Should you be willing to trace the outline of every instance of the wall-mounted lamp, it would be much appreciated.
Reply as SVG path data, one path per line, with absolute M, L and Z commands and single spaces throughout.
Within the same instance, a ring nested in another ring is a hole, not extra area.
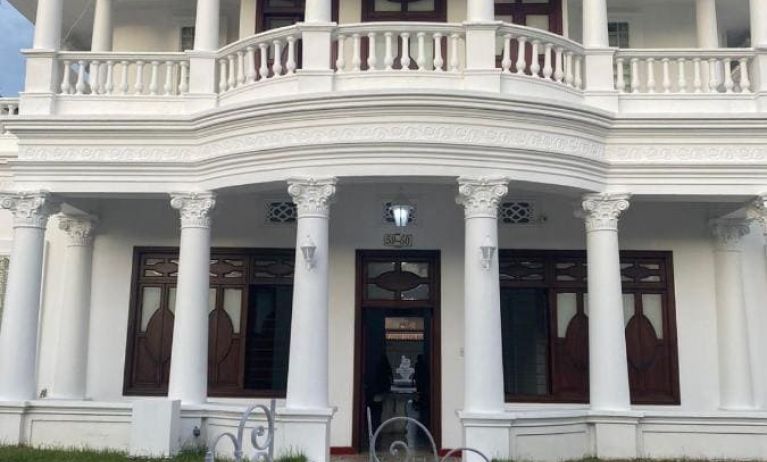
M 306 266 L 307 270 L 311 270 L 314 266 L 314 262 L 316 250 L 316 246 L 309 235 L 307 235 L 300 247 Z
M 495 254 L 496 248 L 493 244 L 489 236 L 486 237 L 483 243 L 480 247 L 481 253 L 480 263 L 482 268 L 486 270 L 490 269 L 494 254 Z
M 405 227 L 409 224 L 414 207 L 410 203 L 401 192 L 397 196 L 391 203 L 390 208 L 394 222 L 396 227 Z

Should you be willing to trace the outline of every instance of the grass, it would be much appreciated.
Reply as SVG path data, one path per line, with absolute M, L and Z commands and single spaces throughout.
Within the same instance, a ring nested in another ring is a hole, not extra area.
M 0 461 L 5 462 L 149 462 L 158 459 L 130 458 L 124 453 L 116 452 L 103 452 L 84 450 L 40 449 L 33 449 L 25 447 L 0 447 Z M 174 462 L 203 462 L 204 458 L 204 452 L 184 452 L 169 461 Z

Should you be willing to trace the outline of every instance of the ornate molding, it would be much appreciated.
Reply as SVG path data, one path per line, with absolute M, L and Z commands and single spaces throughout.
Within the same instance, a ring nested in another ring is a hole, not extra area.
M 86 247 L 92 245 L 94 239 L 96 226 L 98 221 L 95 217 L 88 215 L 60 215 L 58 224 L 59 228 L 67 233 L 70 246 L 77 246 Z
M 605 148 L 603 143 L 581 136 L 510 127 L 474 126 L 457 123 L 401 122 L 383 122 L 379 123 L 357 123 L 340 126 L 325 126 L 270 129 L 257 134 L 244 134 L 195 145 L 165 144 L 132 146 L 124 143 L 107 144 L 53 145 L 19 145 L 18 160 L 30 162 L 74 162 L 121 163 L 125 162 L 164 163 L 180 163 L 202 161 L 224 156 L 291 147 L 311 147 L 320 145 L 382 143 L 403 143 L 476 146 L 487 146 L 575 156 L 600 161 L 605 159 Z
M 741 163 L 762 163 L 767 162 L 767 145 L 745 145 L 741 144 L 721 145 L 699 144 L 666 144 L 662 145 L 634 144 L 623 144 L 619 145 L 607 145 L 606 150 L 606 160 L 613 163 L 662 163 L 701 164 L 720 163 L 724 164 Z
M 48 218 L 59 210 L 59 203 L 53 200 L 48 192 L 44 191 L 30 192 L 6 193 L 0 194 L 0 207 L 11 211 L 14 217 L 14 227 L 28 227 L 45 229 L 47 224 Z
M 181 228 L 193 227 L 198 228 L 209 228 L 211 225 L 210 213 L 215 206 L 216 202 L 214 193 L 210 192 L 188 192 L 184 193 L 172 193 L 170 203 L 172 208 L 179 210 L 181 224 Z
M 297 207 L 298 218 L 309 217 L 314 217 L 327 218 L 329 215 L 329 208 L 336 191 L 337 178 L 294 178 L 288 180 L 288 191 Z
M 587 232 L 603 230 L 612 230 L 617 231 L 619 218 L 630 206 L 630 194 L 588 194 L 583 197 L 582 206 L 582 215 L 585 221 Z
M 456 203 L 463 206 L 465 211 L 465 216 L 467 219 L 480 217 L 497 219 L 498 215 L 498 208 L 501 200 L 508 192 L 509 179 L 505 177 L 483 177 L 479 178 L 469 177 L 460 177 L 458 180 L 459 185 Z
M 742 251 L 742 238 L 750 233 L 750 224 L 753 220 L 749 218 L 723 218 L 713 220 L 709 223 L 710 229 L 713 237 L 716 249 L 720 251 Z

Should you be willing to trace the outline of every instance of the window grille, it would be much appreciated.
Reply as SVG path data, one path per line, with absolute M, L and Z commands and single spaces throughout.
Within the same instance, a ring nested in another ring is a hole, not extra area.
M 296 205 L 290 201 L 269 201 L 266 205 L 266 221 L 270 224 L 280 224 L 295 223 L 297 218 L 297 212 Z
M 534 203 L 530 201 L 510 201 L 502 203 L 499 212 L 501 223 L 506 224 L 533 224 L 537 222 L 536 212 Z

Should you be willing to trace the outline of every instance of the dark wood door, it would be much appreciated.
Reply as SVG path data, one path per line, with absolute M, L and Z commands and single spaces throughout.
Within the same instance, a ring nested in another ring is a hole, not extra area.
M 439 251 L 357 251 L 357 273 L 353 437 L 353 447 L 360 452 L 368 449 L 367 409 L 370 408 L 375 428 L 384 420 L 396 414 L 414 416 L 430 430 L 439 446 L 441 439 L 441 424 L 440 310 L 439 306 L 440 282 Z

